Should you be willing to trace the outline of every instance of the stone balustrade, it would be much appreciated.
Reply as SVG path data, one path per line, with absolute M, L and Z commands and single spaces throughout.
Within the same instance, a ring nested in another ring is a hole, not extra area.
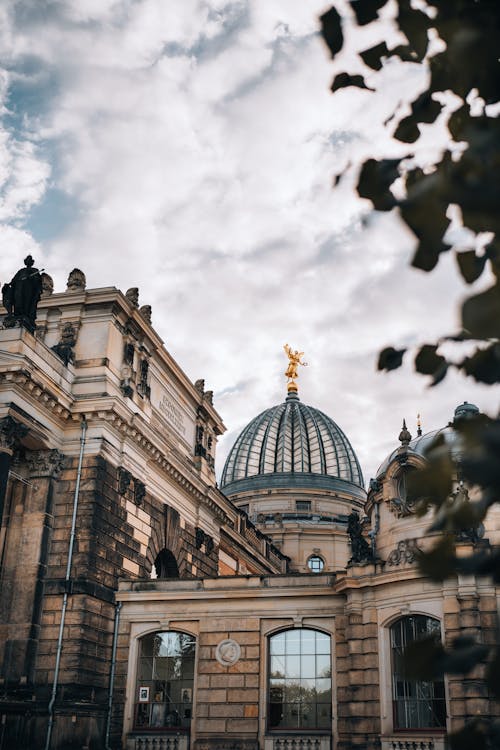
M 330 736 L 316 737 L 291 735 L 289 736 L 265 737 L 264 750 L 331 750 L 331 740 Z
M 189 750 L 189 739 L 187 735 L 180 735 L 134 734 L 128 736 L 126 742 L 126 750 Z

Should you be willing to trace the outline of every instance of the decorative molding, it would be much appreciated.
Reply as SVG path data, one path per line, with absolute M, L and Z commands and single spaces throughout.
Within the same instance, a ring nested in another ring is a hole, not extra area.
M 42 385 L 34 381 L 31 373 L 25 370 L 18 370 L 14 371 L 0 373 L 0 383 L 11 383 L 20 387 L 20 389 L 26 391 L 30 396 L 35 398 L 40 404 L 57 417 L 64 421 L 68 420 L 71 416 L 70 410 L 60 404 L 56 396 L 50 391 Z
M 399 542 L 394 550 L 389 555 L 387 559 L 387 564 L 393 566 L 401 565 L 405 563 L 412 564 L 415 562 L 422 551 L 419 547 L 415 538 L 410 539 L 406 539 Z

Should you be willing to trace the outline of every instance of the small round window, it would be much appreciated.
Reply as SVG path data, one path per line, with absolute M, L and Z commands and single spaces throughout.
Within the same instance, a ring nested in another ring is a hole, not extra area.
M 307 566 L 311 572 L 316 573 L 321 572 L 324 568 L 324 560 L 320 557 L 316 555 L 312 555 L 314 556 L 309 557 L 307 561 Z

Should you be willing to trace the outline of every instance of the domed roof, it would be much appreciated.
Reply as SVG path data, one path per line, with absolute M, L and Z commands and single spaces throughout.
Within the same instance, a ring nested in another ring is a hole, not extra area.
M 301 402 L 296 392 L 291 391 L 284 402 L 262 412 L 245 427 L 237 439 L 227 458 L 222 475 L 221 487 L 226 494 L 252 489 L 277 487 L 310 488 L 341 490 L 346 488 L 345 483 L 349 483 L 349 491 L 357 496 L 364 497 L 362 472 L 356 456 L 348 439 L 338 425 L 324 413 Z
M 406 448 L 408 452 L 420 456 L 425 456 L 427 450 L 435 439 L 439 434 L 443 435 L 445 442 L 454 458 L 458 458 L 461 451 L 460 441 L 457 433 L 453 428 L 455 420 L 459 420 L 468 419 L 479 414 L 479 407 L 466 401 L 457 406 L 454 412 L 454 420 L 445 427 L 440 429 L 431 431 L 423 435 L 419 435 L 410 441 Z M 389 466 L 401 449 L 400 445 L 390 453 L 378 468 L 376 474 L 376 478 L 381 477 L 386 471 Z

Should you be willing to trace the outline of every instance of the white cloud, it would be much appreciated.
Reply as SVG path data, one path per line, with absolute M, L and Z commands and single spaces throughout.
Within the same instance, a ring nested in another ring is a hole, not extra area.
M 351 438 L 368 477 L 396 440 L 402 417 L 422 412 L 428 429 L 448 422 L 456 403 L 467 398 L 487 407 L 488 391 L 452 376 L 442 388 L 431 390 L 407 369 L 385 377 L 374 371 L 377 351 L 387 343 L 412 345 L 455 327 L 456 303 L 463 291 L 450 257 L 430 277 L 407 267 L 415 242 L 395 213 L 368 216 L 368 203 L 355 194 L 358 167 L 367 156 L 406 154 L 406 146 L 392 140 L 383 123 L 397 106 L 402 114 L 425 85 L 427 73 L 420 66 L 390 60 L 378 74 L 359 64 L 355 51 L 387 39 L 390 47 L 398 43 L 392 2 L 378 28 L 354 32 L 352 19 L 345 22 L 346 48 L 334 66 L 316 31 L 325 3 L 286 0 L 165 2 L 161 0 L 54 3 L 52 14 L 42 18 L 35 4 L 26 4 L 22 14 L 14 1 L 2 13 L 1 40 L 11 71 L 33 58 L 55 81 L 37 114 L 27 113 L 18 133 L 5 132 L 5 159 L 0 142 L 0 177 L 9 188 L 4 197 L 11 221 L 18 222 L 45 194 L 50 168 L 40 156 L 42 145 L 53 158 L 52 183 L 79 206 L 71 222 L 44 244 L 45 263 L 60 289 L 77 256 L 90 285 L 140 286 L 142 303 L 152 303 L 154 323 L 170 351 L 193 379 L 204 376 L 230 432 L 220 445 L 221 458 L 238 430 L 257 413 L 285 396 L 283 343 L 305 349 L 310 366 L 301 373 L 301 397 L 331 415 Z M 328 89 L 336 71 L 362 72 L 379 91 L 347 90 L 331 95 Z M 447 136 L 444 121 L 425 133 L 419 159 L 435 159 Z M 8 240 L 20 259 L 30 236 L 14 225 Z M 352 164 L 334 192 L 331 179 Z M 30 74 L 33 87 L 40 84 L 40 72 Z

